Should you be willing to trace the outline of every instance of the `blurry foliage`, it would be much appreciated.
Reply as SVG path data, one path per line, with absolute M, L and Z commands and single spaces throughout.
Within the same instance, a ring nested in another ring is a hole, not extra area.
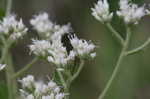
M 2 18 L 5 14 L 4 10 L 0 9 L 0 19 L 2 19 Z
M 0 82 L 0 99 L 8 99 L 8 92 L 6 84 L 4 82 Z

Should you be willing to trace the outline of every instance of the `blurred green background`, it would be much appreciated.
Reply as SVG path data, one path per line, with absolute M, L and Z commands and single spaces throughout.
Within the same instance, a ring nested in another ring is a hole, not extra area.
M 77 79 L 73 84 L 71 88 L 71 99 L 96 99 L 105 86 L 105 85 L 113 71 L 117 59 L 120 52 L 120 46 L 113 37 L 111 33 L 105 27 L 105 26 L 96 20 L 94 18 L 91 14 L 91 9 L 97 1 L 98 0 L 13 0 L 13 5 L 12 12 L 23 18 L 24 22 L 30 29 L 28 35 L 21 41 L 19 41 L 17 45 L 12 48 L 13 57 L 16 71 L 20 69 L 34 57 L 34 56 L 29 55 L 29 51 L 28 46 L 31 42 L 30 38 L 36 38 L 37 34 L 31 31 L 31 27 L 29 24 L 29 19 L 31 19 L 33 15 L 42 12 L 48 12 L 51 19 L 59 24 L 66 24 L 69 22 L 71 23 L 75 33 L 80 37 L 86 39 L 91 40 L 98 46 L 96 50 L 98 56 L 92 61 L 86 62 L 84 69 L 80 75 Z M 143 51 L 135 55 L 130 56 L 125 59 L 121 66 L 120 71 L 112 85 L 105 99 L 150 99 L 150 46 Z M 150 16 L 143 18 L 139 25 L 135 27 L 132 35 L 132 39 L 130 49 L 134 48 L 142 44 L 150 35 Z M 39 61 L 27 74 L 35 74 L 37 79 L 42 79 L 49 75 L 52 69 L 43 61 Z M 121 34 L 123 36 L 125 35 L 124 28 L 122 24 L 118 18 L 114 18 L 112 24 Z M 5 6 L 6 4 L 6 0 L 0 0 L 0 16 L 4 15 Z M 114 11 L 118 8 L 118 0 L 109 0 L 111 6 L 111 10 Z M 0 99 L 4 99 L 5 95 L 3 90 L 5 86 L 4 85 L 0 87 Z M 140 4 L 145 2 L 146 3 L 150 2 L 149 0 L 132 0 L 135 2 Z M 0 72 L 0 82 L 2 83 L 4 79 L 4 72 Z

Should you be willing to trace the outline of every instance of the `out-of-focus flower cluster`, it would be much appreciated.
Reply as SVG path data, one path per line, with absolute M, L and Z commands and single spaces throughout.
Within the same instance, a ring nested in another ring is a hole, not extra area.
M 150 14 L 150 11 L 147 9 L 146 9 L 145 5 L 144 5 L 140 7 L 136 4 L 132 3 L 130 0 L 120 0 L 119 5 L 120 6 L 119 11 L 116 11 L 116 13 L 119 17 L 123 18 L 123 19 L 126 24 L 138 24 L 139 20 L 146 15 Z M 97 4 L 95 4 L 95 8 L 92 8 L 92 15 L 98 20 L 102 22 L 109 22 L 112 18 L 113 17 L 113 13 L 110 13 L 109 8 L 109 2 L 108 4 L 107 0 L 99 0 Z
M 38 33 L 42 40 L 33 40 L 33 43 L 30 45 L 29 46 L 30 49 L 35 55 L 44 57 L 45 58 L 50 62 L 55 64 L 58 66 L 64 66 L 68 64 L 72 63 L 72 62 L 75 58 L 77 56 L 81 58 L 88 56 L 93 57 L 91 58 L 95 57 L 96 53 L 93 53 L 95 48 L 95 45 L 92 43 L 85 40 L 78 39 L 74 34 L 74 37 L 72 33 L 72 29 L 70 25 L 71 24 L 63 25 L 61 26 L 54 23 L 48 19 L 48 15 L 47 13 L 43 13 L 36 16 L 30 21 L 34 28 Z M 67 46 L 65 46 L 62 40 L 65 34 L 69 35 L 68 36 L 69 42 L 73 48 L 73 49 L 68 52 L 67 50 Z M 44 28 L 40 28 L 41 24 Z M 73 36 L 70 36 L 71 35 Z
M 145 8 L 145 5 L 144 5 L 140 7 L 137 6 L 139 5 L 129 2 L 129 0 L 120 0 L 119 4 L 120 8 L 119 12 L 118 10 L 117 13 L 118 16 L 123 18 L 125 23 L 130 24 L 131 23 L 138 24 L 138 21 L 143 17 L 146 15 L 150 14 L 148 9 Z
M 0 35 L 4 37 L 5 39 L 9 38 L 11 40 L 16 40 L 23 37 L 27 32 L 28 28 L 26 28 L 22 21 L 22 20 L 21 18 L 18 22 L 16 19 L 16 16 L 14 15 L 10 15 L 5 17 L 4 16 L 3 20 L 0 21 Z
M 20 89 L 20 99 L 64 99 L 64 98 L 66 94 L 62 92 L 60 91 L 62 91 L 60 86 L 58 86 L 55 82 L 51 81 L 49 81 L 46 85 L 44 82 L 40 81 L 35 81 L 34 76 L 30 75 L 26 76 L 28 77 L 25 77 L 21 80 L 18 81 L 21 83 L 22 87 L 22 89 Z

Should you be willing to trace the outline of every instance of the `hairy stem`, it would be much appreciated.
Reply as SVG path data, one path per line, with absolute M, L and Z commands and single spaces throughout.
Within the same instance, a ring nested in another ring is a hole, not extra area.
M 25 66 L 23 66 L 25 67 L 13 75 L 13 79 L 15 79 L 20 76 L 22 75 L 33 66 L 33 64 L 37 62 L 39 58 L 37 57 L 35 58 L 29 63 Z
M 114 80 L 117 75 L 118 72 L 122 62 L 126 55 L 126 51 L 128 47 L 130 39 L 130 37 L 131 33 L 129 28 L 127 28 L 127 36 L 125 41 L 123 45 L 123 47 L 120 54 L 116 64 L 115 69 L 114 69 L 112 74 L 106 85 L 104 89 L 98 98 L 99 99 L 104 99 L 104 98 L 106 95 Z
M 107 27 L 113 34 L 121 45 L 125 44 L 124 43 L 124 40 L 118 32 L 114 29 L 110 23 L 107 23 L 106 25 Z

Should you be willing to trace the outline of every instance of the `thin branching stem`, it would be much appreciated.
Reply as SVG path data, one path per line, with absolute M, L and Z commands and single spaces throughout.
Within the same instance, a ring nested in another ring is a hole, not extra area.
M 130 33 L 130 28 L 127 28 L 127 34 L 126 39 L 124 43 L 120 54 L 115 67 L 111 76 L 106 85 L 104 89 L 98 98 L 99 99 L 104 99 L 104 98 L 106 95 L 113 82 L 116 77 L 122 62 L 126 55 L 127 54 L 125 54 L 129 44 L 131 32 Z
M 27 71 L 34 65 L 32 64 L 34 64 L 40 59 L 37 57 L 35 58 L 33 60 L 32 59 L 30 63 L 29 63 L 25 66 L 23 67 L 25 68 L 23 68 L 19 71 L 13 75 L 13 79 L 17 78 L 22 75 Z
M 69 92 L 70 87 L 73 81 L 78 77 L 82 70 L 84 66 L 84 62 L 85 64 L 84 60 L 81 60 L 79 67 L 75 73 L 76 74 L 70 75 L 69 73 L 69 77 L 66 83 L 67 85 L 66 93 L 67 92 Z M 69 95 L 68 94 L 65 98 L 65 99 L 69 99 Z
M 145 49 L 150 43 L 150 38 L 146 41 L 145 42 L 145 43 L 140 46 L 139 47 L 127 52 L 126 55 L 132 55 L 137 53 Z
M 78 77 L 82 70 L 84 66 L 84 60 L 81 60 L 80 66 L 79 67 L 77 71 L 71 78 L 70 83 L 72 82 Z
M 114 29 L 110 23 L 107 23 L 106 25 L 107 27 L 113 34 L 120 44 L 123 45 L 124 44 L 124 40 L 118 32 Z
M 63 87 L 64 87 L 64 91 L 65 93 L 69 93 L 69 88 L 65 79 L 61 71 L 60 71 L 56 69 L 56 71 L 60 79 L 60 81 Z M 64 99 L 69 99 L 69 95 L 66 95 Z
M 61 82 L 65 90 L 67 87 L 66 82 L 64 78 L 62 73 L 60 72 L 62 71 L 56 70 L 60 79 Z

